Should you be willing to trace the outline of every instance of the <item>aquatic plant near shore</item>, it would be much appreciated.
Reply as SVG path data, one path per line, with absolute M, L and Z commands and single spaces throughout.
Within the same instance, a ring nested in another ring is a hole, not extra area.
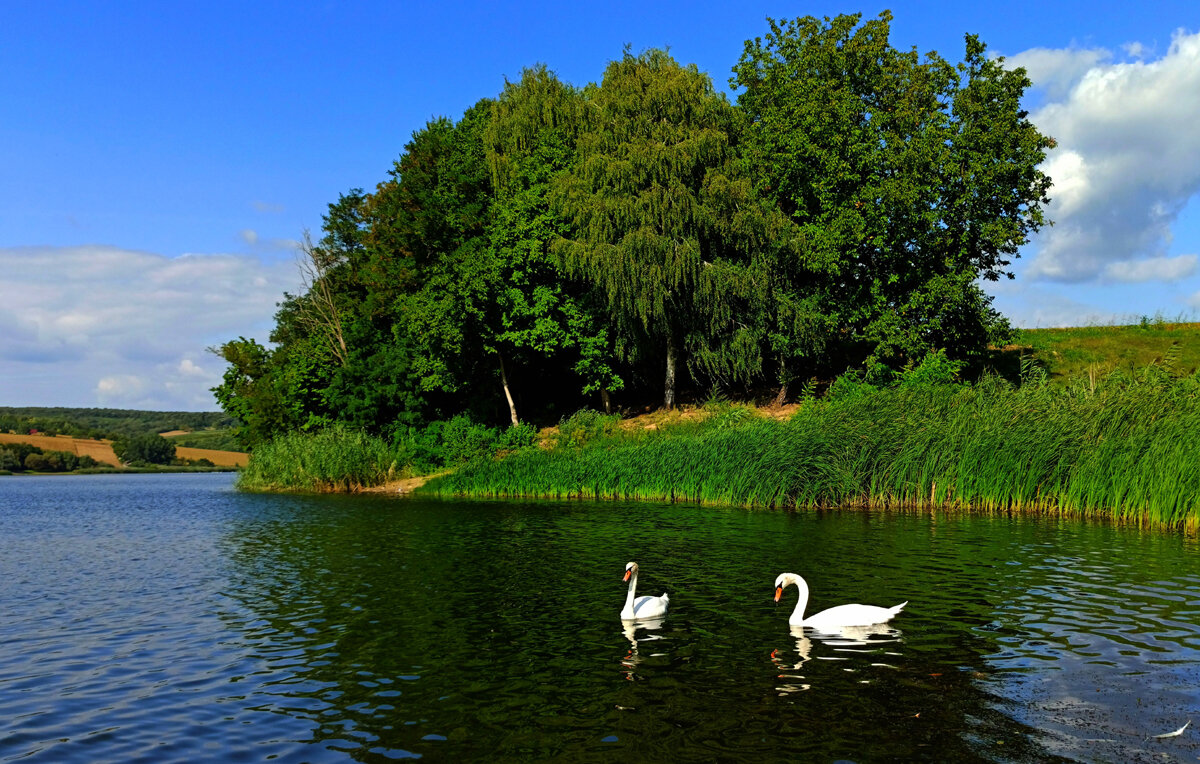
M 503 460 L 470 464 L 423 487 L 424 492 L 471 495 L 662 499 L 771 507 L 938 507 L 992 511 L 1026 511 L 1108 516 L 1145 524 L 1196 527 L 1200 522 L 1200 409 L 1200 377 L 1176 377 L 1169 366 L 1151 366 L 1138 373 L 1118 372 L 1098 382 L 1085 377 L 1064 388 L 1034 382 L 1018 388 L 990 376 L 974 386 L 932 385 L 877 390 L 839 400 L 809 402 L 787 422 L 757 419 L 734 426 L 681 432 L 662 431 L 625 440 L 606 440 L 593 446 L 516 453 Z
M 237 485 L 239 489 L 251 491 L 293 490 L 319 492 L 352 491 L 381 484 L 397 469 L 393 449 L 382 439 L 343 427 L 332 427 L 316 433 L 292 433 L 278 437 L 259 446 L 238 478 Z

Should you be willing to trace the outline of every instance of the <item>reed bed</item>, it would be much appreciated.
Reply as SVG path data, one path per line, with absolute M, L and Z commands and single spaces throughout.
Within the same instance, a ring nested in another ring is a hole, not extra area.
M 1200 378 L 1175 376 L 1167 369 L 1152 366 L 1138 373 L 1119 372 L 1098 383 L 1086 378 L 1063 388 L 1034 383 L 1017 388 L 995 377 L 972 386 L 948 385 L 882 389 L 843 400 L 808 402 L 791 420 L 780 422 L 758 418 L 732 425 L 603 440 L 580 447 L 517 452 L 501 460 L 473 463 L 427 484 L 422 491 L 447 495 L 614 498 L 689 501 L 759 507 L 827 507 L 851 505 L 874 507 L 939 508 L 1000 512 L 1038 512 L 1109 517 L 1146 525 L 1196 528 L 1200 519 Z
M 385 483 L 395 472 L 397 467 L 393 449 L 380 438 L 340 427 L 335 427 L 315 433 L 292 433 L 278 437 L 260 446 L 238 478 L 237 487 L 242 490 L 258 491 L 350 492 Z

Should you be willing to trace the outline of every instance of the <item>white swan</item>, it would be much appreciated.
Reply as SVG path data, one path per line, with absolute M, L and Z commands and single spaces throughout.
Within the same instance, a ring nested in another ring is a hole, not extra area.
M 628 562 L 623 580 L 629 581 L 629 588 L 625 604 L 620 616 L 623 621 L 640 620 L 660 617 L 666 614 L 670 597 L 665 593 L 659 597 L 647 596 L 635 598 L 635 592 L 638 574 L 638 566 L 636 562 Z
M 809 597 L 809 589 L 805 581 L 801 576 L 791 573 L 783 573 L 778 576 L 775 582 L 775 602 L 780 601 L 784 587 L 795 584 L 799 591 L 799 598 L 796 606 L 789 618 L 789 624 L 793 626 L 808 626 L 820 631 L 829 631 L 856 626 L 866 626 L 885 623 L 897 615 L 908 603 L 907 601 L 890 608 L 858 604 L 846 604 L 827 609 L 805 618 L 804 613 Z

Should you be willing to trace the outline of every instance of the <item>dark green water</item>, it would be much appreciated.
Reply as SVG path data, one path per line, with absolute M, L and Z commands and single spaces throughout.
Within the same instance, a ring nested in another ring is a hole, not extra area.
M 1191 761 L 1200 756 L 1200 732 L 1193 725 L 1176 738 L 1153 738 L 1200 717 L 1200 570 L 1195 539 L 1074 522 L 832 512 L 799 514 L 651 504 L 407 500 L 389 497 L 297 497 L 237 495 L 227 475 L 0 478 L 0 761 L 385 761 L 418 756 L 433 760 L 682 761 Z M 772 582 L 784 570 L 807 577 L 816 609 L 851 601 L 885 605 L 911 600 L 892 635 L 830 640 L 791 634 L 786 622 L 795 594 L 774 605 Z M 621 578 L 628 560 L 641 563 L 641 593 L 671 593 L 671 612 L 660 628 L 626 633 L 617 617 L 626 593 Z

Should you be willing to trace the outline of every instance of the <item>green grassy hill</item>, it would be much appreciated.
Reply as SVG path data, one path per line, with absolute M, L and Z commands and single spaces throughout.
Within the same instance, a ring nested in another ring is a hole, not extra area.
M 1100 378 L 1117 369 L 1136 370 L 1152 364 L 1170 364 L 1178 373 L 1191 374 L 1200 366 L 1200 323 L 1169 323 L 1161 321 L 1145 321 L 1134 325 L 1021 330 L 1015 344 L 1001 351 L 1005 357 L 1002 365 L 1019 364 L 1020 355 L 1030 355 L 1047 369 L 1051 383 L 1063 383 L 1068 379 L 1089 375 Z

